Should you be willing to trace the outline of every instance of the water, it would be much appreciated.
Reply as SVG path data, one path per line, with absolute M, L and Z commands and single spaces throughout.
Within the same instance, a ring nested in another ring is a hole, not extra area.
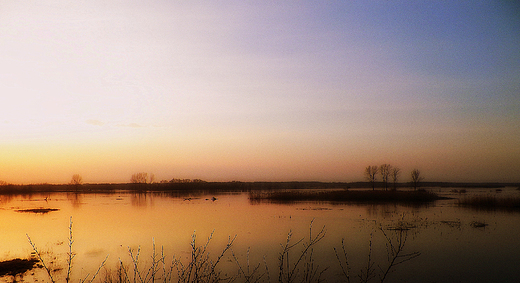
M 340 249 L 344 239 L 351 275 L 351 282 L 359 282 L 357 276 L 366 265 L 369 253 L 375 269 L 373 282 L 378 282 L 380 273 L 387 267 L 387 236 L 395 243 L 400 231 L 408 237 L 402 254 L 418 252 L 420 256 L 396 266 L 385 282 L 514 282 L 520 281 L 520 225 L 520 213 L 493 211 L 479 211 L 458 207 L 455 200 L 440 200 L 429 206 L 415 207 L 396 205 L 366 205 L 315 203 L 279 204 L 250 202 L 247 193 L 211 194 L 188 198 L 156 193 L 138 194 L 119 192 L 114 194 L 79 194 L 69 193 L 37 194 L 21 196 L 0 196 L 0 261 L 19 257 L 26 258 L 33 250 L 28 240 L 27 235 L 39 250 L 51 269 L 56 269 L 55 278 L 59 281 L 65 279 L 70 219 L 72 223 L 74 257 L 71 277 L 76 281 L 93 275 L 107 256 L 107 262 L 98 275 L 96 280 L 104 280 L 106 276 L 115 274 L 120 261 L 131 271 L 133 262 L 129 250 L 135 256 L 140 248 L 140 266 L 144 272 L 151 264 L 154 244 L 157 253 L 164 252 L 169 267 L 173 256 L 186 264 L 191 256 L 190 243 L 194 234 L 197 246 L 204 245 L 212 234 L 208 247 L 210 258 L 215 259 L 225 248 L 230 238 L 236 237 L 231 249 L 225 253 L 218 267 L 228 276 L 234 276 L 238 273 L 237 261 L 245 270 L 249 259 L 250 270 L 259 265 L 258 274 L 264 274 L 262 280 L 278 281 L 279 255 L 291 232 L 291 243 L 305 239 L 290 251 L 289 257 L 294 263 L 309 238 L 309 233 L 314 236 L 324 229 L 325 237 L 313 247 L 314 266 L 320 270 L 327 268 L 322 277 L 329 282 L 345 281 L 333 248 Z M 490 189 L 469 189 L 465 195 L 484 194 L 514 195 L 520 193 L 512 188 L 506 188 L 500 194 Z M 22 277 L 27 282 L 48 280 L 43 270 L 32 270 Z M 56 208 L 60 210 L 41 214 L 21 211 L 36 208 Z M 445 188 L 434 188 L 436 192 L 455 198 L 461 196 Z M 486 223 L 485 227 L 475 227 L 474 223 Z M 13 278 L 4 276 L 3 280 L 9 281 Z

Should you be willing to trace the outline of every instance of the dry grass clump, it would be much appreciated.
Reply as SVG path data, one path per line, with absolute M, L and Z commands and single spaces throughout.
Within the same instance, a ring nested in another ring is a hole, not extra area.
M 491 195 L 476 195 L 478 196 L 473 196 L 460 199 L 458 203 L 459 205 L 464 206 L 470 207 L 478 209 L 491 210 L 497 209 L 508 210 L 520 210 L 520 197 L 511 196 L 509 197 L 498 197 Z

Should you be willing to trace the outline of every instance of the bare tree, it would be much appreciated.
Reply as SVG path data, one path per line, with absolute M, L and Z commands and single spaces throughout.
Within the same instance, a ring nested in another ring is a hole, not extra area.
M 83 180 L 81 176 L 82 175 L 76 174 L 74 174 L 71 179 L 70 184 L 78 186 L 79 185 L 83 184 Z
M 148 181 L 148 174 L 143 172 L 142 173 L 138 173 L 132 174 L 131 181 L 131 183 L 138 184 L 146 184 Z
M 365 169 L 365 177 L 372 186 L 372 187 L 374 191 L 375 187 L 376 178 L 379 168 L 378 166 L 367 166 Z
M 417 169 L 413 169 L 411 173 L 412 184 L 414 188 L 414 190 L 417 190 L 417 187 L 419 186 L 420 180 L 421 182 L 424 178 L 420 176 L 420 171 Z
M 397 188 L 397 184 L 398 178 L 400 174 L 401 169 L 397 167 L 393 167 L 391 170 L 391 175 L 393 183 L 393 190 L 396 190 Z
M 384 189 L 387 190 L 388 184 L 388 182 L 392 166 L 389 164 L 383 164 L 379 166 L 379 171 L 381 175 L 382 181 L 384 185 Z

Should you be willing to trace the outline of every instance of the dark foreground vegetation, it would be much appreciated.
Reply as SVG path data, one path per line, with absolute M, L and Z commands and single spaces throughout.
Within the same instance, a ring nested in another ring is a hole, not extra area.
M 266 200 L 276 202 L 316 201 L 331 202 L 349 202 L 372 203 L 384 203 L 388 202 L 397 203 L 426 203 L 441 199 L 441 197 L 434 193 L 425 190 L 409 191 L 397 191 L 389 190 L 385 191 L 381 190 L 337 190 L 333 191 L 281 191 L 258 193 L 250 193 L 250 199 L 254 201 Z
M 343 282 L 385 282 L 400 265 L 419 256 L 420 252 L 407 252 L 405 248 L 409 229 L 379 229 L 387 249 L 382 251 L 386 256 L 387 261 L 375 262 L 373 255 L 379 252 L 372 249 L 372 235 L 370 239 L 367 260 L 360 263 L 361 268 L 353 270 L 348 253 L 347 243 L 343 239 L 338 247 L 330 251 L 336 257 L 330 262 L 317 262 L 314 256 L 315 249 L 319 248 L 319 243 L 326 235 L 325 227 L 314 233 L 311 220 L 308 236 L 296 240 L 290 231 L 285 242 L 280 244 L 278 259 L 274 266 L 266 262 L 264 255 L 264 263 L 250 263 L 248 249 L 246 258 L 239 258 L 232 248 L 236 237 L 230 237 L 226 245 L 216 254 L 210 255 L 208 247 L 213 235 L 200 245 L 194 233 L 190 243 L 190 254 L 186 257 L 177 258 L 165 255 L 163 249 L 158 249 L 153 242 L 151 257 L 143 261 L 140 256 L 140 246 L 137 250 L 128 248 L 130 262 L 124 262 L 121 258 L 115 267 L 106 266 L 107 258 L 94 270 L 82 278 L 77 278 L 75 269 L 82 269 L 74 265 L 75 254 L 73 247 L 72 217 L 69 225 L 68 250 L 63 266 L 53 266 L 56 259 L 52 254 L 50 259 L 45 256 L 27 235 L 35 257 L 28 260 L 15 260 L 3 262 L 4 266 L 13 269 L 0 274 L 0 279 L 24 280 L 24 273 L 34 268 L 42 268 L 44 278 L 33 278 L 37 281 L 64 282 L 115 282 L 122 283 L 151 282 L 270 282 L 335 282 L 339 280 Z M 330 277 L 329 266 L 334 264 L 341 272 Z M 223 271 L 222 266 L 227 264 L 234 266 Z M 26 264 L 24 269 L 16 267 L 22 263 Z

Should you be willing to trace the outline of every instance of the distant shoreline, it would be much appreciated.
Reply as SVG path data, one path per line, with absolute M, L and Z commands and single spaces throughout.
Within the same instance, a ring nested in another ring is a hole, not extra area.
M 187 191 L 218 191 L 227 192 L 240 191 L 245 192 L 249 191 L 268 190 L 323 189 L 371 189 L 373 185 L 368 182 L 242 182 L 238 181 L 224 182 L 208 182 L 200 181 L 194 182 L 172 183 L 173 182 L 163 183 L 142 184 L 132 183 L 108 183 L 75 185 L 67 184 L 38 184 L 16 185 L 11 184 L 0 186 L 0 194 L 32 193 L 71 192 L 79 192 L 88 193 L 103 192 L 126 191 L 148 192 Z M 478 182 L 473 183 L 469 182 L 421 182 L 418 187 L 421 188 L 491 188 L 520 187 L 520 183 Z M 410 183 L 396 183 L 396 189 L 411 189 Z M 383 183 L 377 182 L 374 187 L 379 190 L 384 189 Z M 387 185 L 389 189 L 393 188 L 394 184 L 392 183 Z

